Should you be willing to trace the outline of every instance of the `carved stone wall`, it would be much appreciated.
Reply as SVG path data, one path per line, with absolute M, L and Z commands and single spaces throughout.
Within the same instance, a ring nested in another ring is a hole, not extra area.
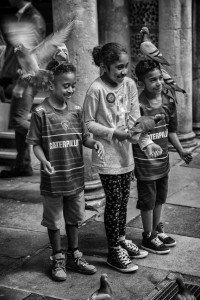
M 153 43 L 158 47 L 158 0 L 129 0 L 129 17 L 130 31 L 131 63 L 132 61 L 131 70 L 131 74 L 134 79 L 135 77 L 134 68 L 137 63 L 140 59 L 145 57 L 140 50 L 141 36 L 140 31 L 143 26 L 148 26 L 150 33 L 150 37 Z

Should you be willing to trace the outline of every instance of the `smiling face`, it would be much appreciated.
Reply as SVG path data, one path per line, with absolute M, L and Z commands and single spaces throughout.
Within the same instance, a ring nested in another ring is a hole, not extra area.
M 160 94 L 161 94 L 163 85 L 164 84 L 162 72 L 158 69 L 154 69 L 153 71 L 148 72 L 143 80 L 143 82 L 145 86 L 145 91 L 147 91 L 149 95 L 156 96 Z
M 53 90 L 54 98 L 61 104 L 67 101 L 71 98 L 75 91 L 76 80 L 75 73 L 73 72 L 67 72 L 63 73 L 62 73 L 56 76 L 55 75 L 54 84 L 54 88 Z
M 127 75 L 128 71 L 128 56 L 127 54 L 122 52 L 119 57 L 118 61 L 115 62 L 108 67 L 108 66 L 105 67 L 106 73 L 110 81 L 111 81 L 118 85 L 119 83 L 120 85 L 123 81 L 125 76 Z

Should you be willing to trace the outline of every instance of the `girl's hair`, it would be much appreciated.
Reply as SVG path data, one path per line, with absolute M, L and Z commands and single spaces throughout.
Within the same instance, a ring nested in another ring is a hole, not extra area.
M 114 43 L 108 43 L 103 46 L 97 46 L 93 48 L 92 55 L 96 66 L 100 67 L 101 62 L 102 63 L 108 67 L 112 64 L 119 60 L 121 53 L 127 53 L 127 51 L 125 47 L 123 45 L 116 43 L 112 42 Z
M 47 69 L 48 70 L 52 72 L 54 76 L 57 76 L 61 74 L 71 72 L 75 73 L 76 72 L 76 68 L 75 67 L 72 63 L 68 62 L 60 62 L 54 59 L 52 59 L 52 61 L 48 64 Z
M 147 73 L 152 71 L 156 69 L 157 69 L 161 70 L 160 65 L 158 62 L 152 60 L 146 59 L 147 60 L 142 60 L 137 64 L 135 69 L 135 73 L 139 81 L 142 81 Z

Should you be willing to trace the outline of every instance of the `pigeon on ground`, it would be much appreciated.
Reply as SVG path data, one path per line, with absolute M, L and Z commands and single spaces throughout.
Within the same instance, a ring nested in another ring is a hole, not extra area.
M 188 288 L 186 288 L 184 283 L 182 279 L 177 277 L 176 282 L 178 285 L 179 290 L 177 295 L 175 299 L 178 300 L 196 300 L 196 298 L 191 292 Z
M 163 113 L 159 114 L 158 114 L 153 117 L 154 116 L 143 116 L 137 119 L 135 125 L 131 128 L 129 130 L 130 134 L 132 135 L 140 133 L 148 134 L 147 133 L 152 131 L 158 122 L 165 119 L 165 114 Z
M 50 80 L 52 80 L 52 73 L 46 70 L 47 65 L 51 60 L 56 51 L 58 46 L 62 45 L 63 43 L 67 41 L 75 25 L 79 22 L 73 18 L 71 22 L 67 25 L 58 30 L 45 38 L 42 42 L 35 47 L 31 47 L 34 42 L 35 30 L 33 25 L 28 23 L 22 23 L 18 22 L 14 23 L 13 22 L 5 24 L 5 31 L 9 40 L 13 46 L 22 70 L 19 73 L 24 81 L 30 83 L 34 82 L 36 85 L 45 84 Z
M 108 281 L 108 277 L 107 274 L 102 274 L 100 280 L 100 288 L 91 295 L 87 300 L 111 300 L 113 299 L 112 294 L 112 290 L 110 285 Z
M 151 59 L 160 63 L 164 65 L 170 65 L 168 61 L 164 58 L 162 54 L 159 50 L 152 42 L 149 36 L 149 30 L 147 27 L 143 27 L 140 32 L 142 35 L 142 41 L 140 47 L 141 52 L 145 55 L 149 57 Z

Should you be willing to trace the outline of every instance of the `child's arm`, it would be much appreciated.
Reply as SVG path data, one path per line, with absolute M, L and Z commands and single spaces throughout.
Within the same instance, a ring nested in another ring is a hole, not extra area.
M 95 140 L 90 137 L 88 137 L 83 141 L 83 145 L 88 148 L 93 149 L 95 149 L 98 155 L 101 159 L 103 159 L 104 153 L 104 148 L 102 144 L 98 141 Z
M 169 137 L 168 135 L 169 140 L 179 154 L 181 158 L 182 159 L 184 160 L 186 164 L 188 164 L 192 161 L 192 157 L 191 152 L 183 149 L 181 144 L 176 133 L 177 132 L 169 132 Z
M 39 145 L 33 145 L 33 151 L 35 155 L 41 163 L 43 167 L 45 173 L 46 173 L 50 175 L 55 173 L 55 169 L 51 166 L 51 164 L 46 158 L 43 150 L 41 146 Z

